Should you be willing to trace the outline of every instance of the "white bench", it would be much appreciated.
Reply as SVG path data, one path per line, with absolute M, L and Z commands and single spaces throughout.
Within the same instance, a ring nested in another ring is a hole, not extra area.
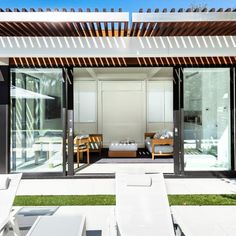
M 27 234 L 27 236 L 80 236 L 86 236 L 85 217 L 80 215 L 76 215 L 78 216 L 39 216 Z

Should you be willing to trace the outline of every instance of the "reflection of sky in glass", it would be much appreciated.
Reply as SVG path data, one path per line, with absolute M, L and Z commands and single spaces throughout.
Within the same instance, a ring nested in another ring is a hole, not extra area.
M 13 86 L 11 86 L 10 96 L 13 98 L 24 99 L 54 99 L 54 98 L 49 96 L 34 92 L 32 92 L 32 91 L 17 87 Z
M 120 7 L 124 11 L 137 11 L 141 8 L 143 8 L 145 12 L 150 7 L 153 11 L 156 7 L 161 9 L 166 8 L 169 10 L 172 8 L 180 9 L 178 8 L 188 8 L 194 6 L 198 6 L 210 8 L 226 8 L 230 7 L 235 8 L 236 6 L 235 0 L 229 0 L 225 1 L 221 0 L 191 0 L 193 1 L 185 0 L 132 0 L 126 1 L 122 0 L 118 1 L 110 0 L 74 0 L 68 1 L 60 0 L 54 1 L 56 0 L 26 0 L 22 1 L 16 0 L 8 1 L 4 0 L 6 1 L 1 1 L 0 6 L 2 8 L 25 8 L 29 9 L 30 7 L 35 8 L 44 8 L 42 9 L 51 8 L 67 8 L 69 11 L 71 7 L 76 9 L 81 8 L 84 10 L 87 8 L 91 8 L 91 10 L 98 8 L 100 11 L 104 8 L 108 9 L 113 8 L 117 11 Z

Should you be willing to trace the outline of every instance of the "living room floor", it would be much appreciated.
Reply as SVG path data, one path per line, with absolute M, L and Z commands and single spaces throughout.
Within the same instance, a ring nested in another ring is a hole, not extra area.
M 112 163 L 104 164 L 91 164 L 76 172 L 75 175 L 84 174 L 112 174 L 118 172 L 136 172 L 155 173 L 170 173 L 168 174 L 174 173 L 174 167 L 173 163 L 155 163 L 155 162 L 151 164 L 149 163 L 116 163 L 110 164 Z
M 91 153 L 90 158 L 91 164 L 87 165 L 82 165 L 83 167 L 76 172 L 76 175 L 80 174 L 111 173 L 127 171 L 131 170 L 135 172 L 137 171 L 153 173 L 159 172 L 164 173 L 173 173 L 174 171 L 173 156 L 159 157 L 152 160 L 151 158 L 151 154 L 144 149 L 138 149 L 137 153 L 137 157 L 128 158 L 126 157 L 118 157 L 114 158 L 108 157 L 108 149 L 103 149 L 102 152 L 101 157 L 96 153 Z M 84 162 L 86 162 L 86 155 L 84 155 Z
M 96 163 L 115 163 L 119 162 L 120 163 L 124 162 L 125 163 L 129 162 L 140 163 L 165 163 L 173 163 L 173 156 L 170 156 L 156 157 L 155 160 L 152 160 L 151 153 L 144 148 L 139 148 L 137 152 L 137 157 L 129 157 L 131 158 L 125 157 L 109 157 L 108 154 L 108 148 L 103 148 L 102 151 L 101 156 L 99 156 L 99 153 L 90 153 L 90 160 L 91 164 Z M 82 161 L 86 162 L 86 154 L 84 154 L 84 157 Z M 75 156 L 75 160 L 76 162 L 76 158 Z

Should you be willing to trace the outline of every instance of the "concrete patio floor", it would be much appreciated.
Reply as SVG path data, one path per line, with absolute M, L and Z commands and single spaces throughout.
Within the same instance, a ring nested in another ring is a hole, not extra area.
M 236 231 L 236 226 L 234 220 L 236 217 L 236 206 L 171 206 L 171 209 L 174 219 L 186 236 L 207 236 L 211 235 L 222 236 L 234 236 Z M 74 195 L 115 194 L 115 179 L 31 179 L 23 179 L 18 190 L 17 195 Z M 168 194 L 236 194 L 236 180 L 234 179 L 219 178 L 199 179 L 167 179 L 165 181 Z M 57 209 L 54 214 L 57 215 L 67 215 L 82 214 L 86 216 L 86 220 L 87 236 L 107 236 L 107 230 L 110 213 L 115 206 L 62 206 Z M 26 235 L 27 230 L 23 231 L 23 236 Z
M 84 195 L 107 194 L 115 194 L 115 179 L 23 179 L 20 184 L 17 195 Z M 166 178 L 165 181 L 168 194 L 236 194 L 236 179 L 218 178 L 205 178 L 195 179 L 197 178 L 180 179 Z
M 236 206 L 171 206 L 171 210 L 174 222 L 178 224 L 185 236 L 207 236 L 211 235 L 220 236 L 234 236 L 236 231 L 236 226 L 235 222 L 236 216 Z M 86 224 L 87 236 L 108 236 L 108 229 L 109 219 L 114 206 L 64 206 L 54 209 L 50 209 L 53 207 L 24 207 L 22 212 L 29 212 L 33 209 L 34 213 L 23 215 L 19 213 L 17 216 L 22 235 L 25 236 L 32 225 L 41 212 L 52 211 L 53 215 L 73 216 L 80 214 L 86 216 Z M 12 230 L 5 236 L 12 236 Z M 139 213 L 141 218 L 143 213 Z
M 171 210 L 174 220 L 180 227 L 186 236 L 207 236 L 211 235 L 222 236 L 234 236 L 236 231 L 236 225 L 234 221 L 236 218 L 236 206 L 171 206 Z M 20 184 L 17 195 L 83 195 L 106 194 L 111 194 L 115 195 L 115 180 L 105 178 L 103 179 L 23 179 Z M 168 194 L 236 194 L 236 179 L 218 178 L 203 178 L 199 179 L 193 178 L 189 179 L 166 178 L 165 182 Z M 86 222 L 87 236 L 107 236 L 107 230 L 109 218 L 112 210 L 116 206 L 62 206 L 57 208 L 53 214 L 56 215 L 70 215 L 81 214 L 86 216 Z M 23 225 L 21 225 L 23 236 L 25 235 L 36 218 L 29 218 L 27 216 L 20 216 Z M 41 209 L 43 207 L 33 207 L 36 211 Z M 30 222 L 27 227 L 24 226 L 24 222 Z M 12 232 L 9 232 L 7 236 L 12 236 Z M 23 209 L 30 209 L 30 207 L 24 207 Z

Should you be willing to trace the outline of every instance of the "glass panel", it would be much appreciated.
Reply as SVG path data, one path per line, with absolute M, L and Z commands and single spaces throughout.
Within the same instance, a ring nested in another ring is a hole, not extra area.
M 62 152 L 63 142 L 62 119 L 62 69 L 12 69 L 11 72 L 11 134 L 11 163 L 10 167 L 12 172 L 55 172 L 62 171 Z
M 189 68 L 184 70 L 184 157 L 185 171 L 204 170 L 231 170 L 230 135 L 230 69 L 226 68 Z

